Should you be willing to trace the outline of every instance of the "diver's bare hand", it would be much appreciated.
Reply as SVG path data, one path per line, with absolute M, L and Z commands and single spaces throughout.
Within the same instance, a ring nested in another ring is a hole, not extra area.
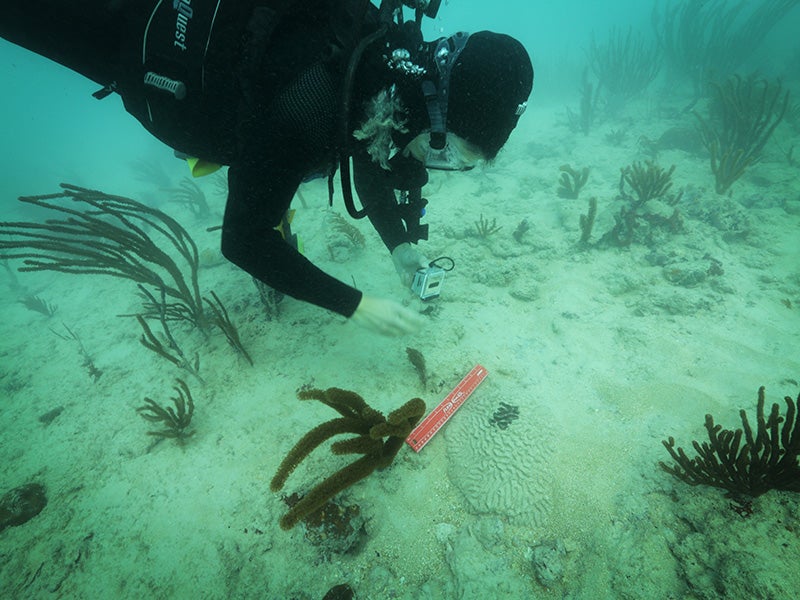
M 417 313 L 404 307 L 395 301 L 364 295 L 350 319 L 354 322 L 374 332 L 387 336 L 397 336 L 414 333 L 420 329 L 424 323 L 424 318 Z
M 429 263 L 428 259 L 420 253 L 418 249 L 407 242 L 398 245 L 392 252 L 391 255 L 394 265 L 404 287 L 411 287 L 415 272 L 419 269 L 428 267 Z

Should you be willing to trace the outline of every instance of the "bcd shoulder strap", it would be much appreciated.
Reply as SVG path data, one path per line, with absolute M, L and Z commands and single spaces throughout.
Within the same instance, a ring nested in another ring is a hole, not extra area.
M 318 59 L 329 60 L 347 57 L 360 40 L 370 0 L 259 0 L 256 4 L 246 26 L 239 72 L 241 85 L 246 95 L 254 99 L 263 92 L 265 71 L 273 74 L 268 86 L 275 90 L 288 83 L 287 79 L 296 74 L 298 64 L 288 65 L 281 64 L 280 52 L 275 59 L 270 52 L 270 42 L 276 30 L 286 18 L 302 21 L 306 19 L 310 27 L 324 23 L 327 31 L 325 42 L 318 39 L 312 40 L 320 44 Z M 314 43 L 308 37 L 304 43 Z M 284 72 L 288 68 L 292 69 L 290 73 Z M 255 84 L 261 80 L 261 87 Z

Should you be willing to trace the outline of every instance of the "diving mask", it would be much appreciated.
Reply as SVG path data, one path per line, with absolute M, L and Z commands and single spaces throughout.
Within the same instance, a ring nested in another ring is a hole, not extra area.
M 430 132 L 425 132 L 416 136 L 405 148 L 404 155 L 410 155 L 421 162 L 428 169 L 454 171 L 467 171 L 473 169 L 479 161 L 483 159 L 482 154 L 475 145 L 452 133 L 447 133 L 444 145 L 441 149 L 433 148 L 430 144 Z

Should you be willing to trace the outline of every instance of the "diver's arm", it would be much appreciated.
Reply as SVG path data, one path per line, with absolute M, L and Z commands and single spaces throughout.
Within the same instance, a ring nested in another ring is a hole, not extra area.
M 423 167 L 413 161 L 395 162 L 396 170 L 386 171 L 370 160 L 365 152 L 354 154 L 354 177 L 358 194 L 373 225 L 391 254 L 394 265 L 403 285 L 409 288 L 417 270 L 428 266 L 429 260 L 417 249 L 416 243 L 420 236 L 411 236 L 408 231 L 396 199 L 395 190 L 409 180 L 416 182 L 421 187 L 428 179 Z
M 407 242 L 407 235 L 405 227 L 398 210 L 393 181 L 391 172 L 383 170 L 380 166 L 373 162 L 365 152 L 356 152 L 353 156 L 353 175 L 355 187 L 359 198 L 367 212 L 368 217 L 384 243 L 390 252 L 402 243 Z
M 248 159 L 232 165 L 229 170 L 229 193 L 222 230 L 222 251 L 225 257 L 254 277 L 279 291 L 297 299 L 305 301 L 349 317 L 356 311 L 362 296 L 360 292 L 322 271 L 286 242 L 275 228 L 288 208 L 301 179 L 292 160 L 278 157 L 267 160 Z
M 223 225 L 222 250 L 225 257 L 253 276 L 281 292 L 341 314 L 359 325 L 382 335 L 401 335 L 415 332 L 421 327 L 423 319 L 420 315 L 391 300 L 367 296 L 321 271 L 284 240 L 274 226 L 281 220 L 273 221 L 269 215 L 283 214 L 282 211 L 257 211 L 252 203 L 261 193 L 248 194 L 246 170 L 233 164 L 229 171 L 229 196 Z M 285 204 L 287 208 L 295 188 L 284 179 L 282 186 L 262 186 L 277 197 L 288 198 Z

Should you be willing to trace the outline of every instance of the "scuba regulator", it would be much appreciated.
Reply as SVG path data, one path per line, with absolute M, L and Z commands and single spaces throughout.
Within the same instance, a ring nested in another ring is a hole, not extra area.
M 367 215 L 366 208 L 356 209 L 352 188 L 350 162 L 350 123 L 349 118 L 354 76 L 364 51 L 369 46 L 386 35 L 391 28 L 401 28 L 422 41 L 421 25 L 423 17 L 435 18 L 441 5 L 441 0 L 381 0 L 379 8 L 379 29 L 361 40 L 352 51 L 345 74 L 343 89 L 339 138 L 339 167 L 341 186 L 345 206 L 351 218 L 360 219 Z M 409 233 L 417 239 L 427 239 L 427 225 L 420 225 L 419 220 L 424 214 L 424 210 L 427 200 L 421 197 L 421 189 L 406 190 L 401 209 L 402 217 Z M 415 13 L 414 22 L 404 22 L 403 6 L 413 9 Z M 328 185 L 332 193 L 332 179 Z M 365 2 L 364 11 L 369 3 Z

